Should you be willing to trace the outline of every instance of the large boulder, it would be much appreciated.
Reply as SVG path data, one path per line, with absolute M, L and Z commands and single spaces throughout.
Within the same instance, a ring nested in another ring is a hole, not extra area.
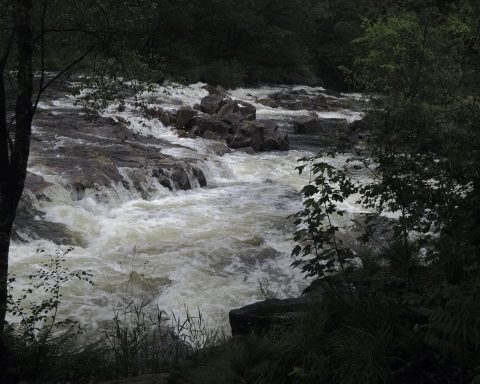
M 187 130 L 191 131 L 196 136 L 202 136 L 208 131 L 217 135 L 221 138 L 226 138 L 231 131 L 231 125 L 225 122 L 218 119 L 218 117 L 207 115 L 194 117 L 186 126 Z
M 229 320 L 233 336 L 244 336 L 253 332 L 262 334 L 266 332 L 274 325 L 280 325 L 287 326 L 295 324 L 298 321 L 299 317 L 304 315 L 316 303 L 321 299 L 308 296 L 303 296 L 298 298 L 286 299 L 281 300 L 277 299 L 272 299 L 255 303 L 238 309 L 231 310 L 229 313 Z
M 182 107 L 176 112 L 175 126 L 177 129 L 181 129 L 187 125 L 198 113 L 199 112 L 189 107 Z
M 201 100 L 199 108 L 203 112 L 211 115 L 217 113 L 220 109 L 225 103 L 225 99 L 223 95 L 219 94 L 209 94 L 209 95 L 205 97 Z
M 271 120 L 262 120 L 261 123 L 265 126 L 262 132 L 263 136 L 263 143 L 262 148 L 264 151 L 281 150 L 289 150 L 289 138 L 287 133 L 280 131 L 278 125 L 275 121 Z
M 238 125 L 233 134 L 228 138 L 227 143 L 230 148 L 236 149 L 248 147 L 252 147 L 256 151 L 261 151 L 263 146 L 263 133 L 264 125 L 256 121 L 245 121 Z
M 255 120 L 256 118 L 256 108 L 251 104 L 242 101 L 238 101 L 235 103 L 237 103 L 239 110 L 240 114 L 242 115 L 244 119 L 249 120 Z
M 316 116 L 311 115 L 309 116 L 304 116 L 297 118 L 293 121 L 293 125 L 296 133 L 300 134 L 323 135 L 334 135 L 336 136 L 343 133 L 344 135 L 347 131 L 347 121 L 344 119 L 320 119 Z
M 222 107 L 216 112 L 216 116 L 223 120 L 233 123 L 237 123 L 244 120 L 256 120 L 256 108 L 252 105 L 248 103 L 241 101 L 235 101 L 229 98 L 226 98 Z

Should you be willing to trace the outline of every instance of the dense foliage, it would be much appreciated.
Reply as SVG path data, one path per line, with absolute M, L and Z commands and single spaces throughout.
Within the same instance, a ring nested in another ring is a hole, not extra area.
M 346 72 L 354 84 L 368 93 L 370 103 L 364 123 L 369 127 L 370 135 L 365 148 L 351 147 L 349 160 L 340 168 L 333 167 L 330 153 L 322 153 L 312 159 L 305 159 L 299 170 L 310 172 L 311 182 L 303 188 L 304 208 L 296 216 L 298 246 L 293 250 L 294 265 L 325 284 L 324 302 L 291 330 L 274 329 L 268 334 L 230 343 L 205 361 L 200 361 L 195 382 L 304 383 L 479 383 L 480 329 L 479 289 L 480 285 L 480 185 L 479 180 L 480 108 L 479 77 L 480 55 L 480 7 L 476 2 L 406 1 L 387 3 L 381 11 L 378 6 L 362 24 L 362 33 L 351 42 L 357 55 Z M 371 212 L 357 220 L 357 230 L 364 247 L 344 241 L 344 232 L 353 228 L 343 228 L 341 205 L 347 198 L 359 202 Z M 358 182 L 359 173 L 370 175 L 370 183 Z M 179 381 L 193 382 L 189 375 Z

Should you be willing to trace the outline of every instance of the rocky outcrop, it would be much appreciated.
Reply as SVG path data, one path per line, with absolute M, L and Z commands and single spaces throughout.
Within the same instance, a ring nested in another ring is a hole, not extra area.
M 177 135 L 192 137 L 201 137 L 212 140 L 224 141 L 232 149 L 240 149 L 251 148 L 256 151 L 289 150 L 289 143 L 288 134 L 280 131 L 274 121 L 256 121 L 256 108 L 251 104 L 241 101 L 234 100 L 227 96 L 223 89 L 208 87 L 210 94 L 202 99 L 198 109 L 204 114 L 197 114 L 193 109 L 181 108 L 177 113 L 176 121 Z
M 346 98 L 342 95 L 338 93 L 326 90 L 315 94 L 310 93 L 303 89 L 285 89 L 281 91 L 271 94 L 266 97 L 260 98 L 255 101 L 258 103 L 273 108 L 281 108 L 298 111 L 303 110 L 312 111 L 317 110 L 330 111 L 339 110 L 345 108 L 347 103 Z
M 245 336 L 252 332 L 257 333 L 265 333 L 274 325 L 290 326 L 296 323 L 298 319 L 310 310 L 312 306 L 318 303 L 320 299 L 312 296 L 304 296 L 297 298 L 285 299 L 281 300 L 277 299 L 272 299 L 255 303 L 229 312 L 229 320 L 233 336 Z
M 205 113 L 209 114 L 213 114 L 219 111 L 221 107 L 225 104 L 225 99 L 223 95 L 217 93 L 213 94 L 212 93 L 202 99 L 200 105 L 200 110 Z
M 316 116 L 311 115 L 298 118 L 293 121 L 293 125 L 296 133 L 300 134 L 321 135 L 333 135 L 337 136 L 343 134 L 347 134 L 348 130 L 348 125 L 346 119 L 321 119 Z

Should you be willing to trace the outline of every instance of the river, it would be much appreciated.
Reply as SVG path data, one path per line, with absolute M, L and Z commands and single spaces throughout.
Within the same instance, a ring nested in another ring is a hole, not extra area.
M 21 206 L 28 212 L 21 215 L 10 254 L 11 270 L 17 277 L 16 288 L 27 287 L 25 276 L 37 269 L 48 254 L 71 245 L 74 250 L 67 255 L 66 265 L 73 270 L 86 270 L 93 274 L 94 286 L 75 281 L 65 287 L 61 307 L 62 314 L 87 325 L 90 330 L 102 330 L 112 318 L 112 306 L 125 294 L 146 298 L 163 309 L 181 316 L 186 306 L 193 310 L 199 309 L 212 326 L 225 326 L 230 309 L 263 299 L 260 284 L 278 298 L 298 295 L 309 282 L 291 265 L 293 222 L 287 217 L 301 208 L 300 189 L 308 181 L 305 175 L 300 176 L 295 169 L 299 158 L 313 155 L 319 147 L 312 138 L 293 134 L 290 119 L 313 112 L 269 107 L 256 101 L 283 90 L 296 91 L 312 97 L 323 93 L 323 88 L 298 87 L 264 87 L 229 91 L 232 98 L 252 103 L 257 109 L 257 118 L 272 119 L 280 123 L 280 129 L 290 132 L 290 151 L 249 154 L 241 151 L 230 151 L 217 142 L 200 138 L 179 138 L 171 128 L 141 114 L 132 101 L 120 110 L 113 104 L 101 112 L 102 117 L 129 122 L 127 141 L 136 152 L 129 151 L 112 172 L 104 159 L 124 156 L 118 140 L 111 141 L 75 102 L 75 97 L 62 92 L 52 92 L 40 104 L 40 112 L 34 123 L 33 147 L 29 168 L 31 183 L 27 181 L 26 202 Z M 205 175 L 207 186 L 202 188 L 192 177 L 190 190 L 169 190 L 152 175 L 155 152 L 167 156 L 169 163 L 195 164 Z M 139 96 L 148 105 L 174 110 L 186 105 L 193 106 L 208 94 L 201 83 L 189 86 L 160 86 Z M 317 116 L 327 119 L 345 119 L 350 122 L 360 118 L 362 112 L 345 108 L 334 110 L 316 110 Z M 96 183 L 83 183 L 80 189 L 74 184 L 77 170 L 85 178 L 91 177 Z M 360 210 L 354 203 L 346 203 L 346 208 L 352 212 Z M 353 101 L 358 95 L 342 95 Z

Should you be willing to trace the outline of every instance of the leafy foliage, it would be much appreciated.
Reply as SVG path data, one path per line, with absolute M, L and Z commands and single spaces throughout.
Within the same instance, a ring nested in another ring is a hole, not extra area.
M 16 277 L 9 278 L 9 313 L 19 321 L 11 324 L 11 330 L 15 335 L 15 339 L 18 344 L 17 348 L 22 349 L 21 358 L 31 362 L 30 368 L 32 377 L 38 376 L 48 366 L 53 364 L 56 357 L 63 354 L 76 336 L 80 335 L 83 331 L 78 321 L 62 316 L 59 311 L 63 295 L 62 290 L 74 280 L 83 281 L 92 285 L 91 274 L 83 270 L 70 270 L 65 264 L 66 258 L 73 249 L 69 248 L 64 251 L 57 250 L 54 255 L 47 255 L 47 261 L 43 262 L 39 270 L 27 276 L 29 284 L 27 288 L 23 288 L 21 292 L 16 294 L 13 289 Z M 32 294 L 41 296 L 39 301 L 32 300 Z M 45 254 L 44 250 L 38 249 L 38 254 Z

